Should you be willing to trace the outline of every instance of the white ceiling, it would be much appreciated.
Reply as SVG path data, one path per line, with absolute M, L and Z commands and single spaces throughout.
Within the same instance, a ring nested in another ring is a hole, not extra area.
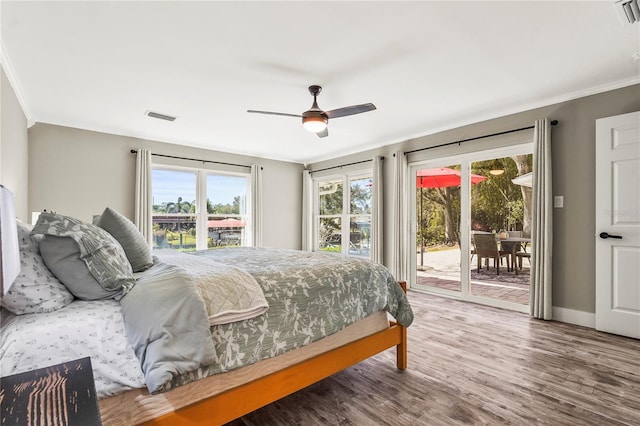
M 640 49 L 640 24 L 621 24 L 612 0 L 605 1 L 405 2 L 0 2 L 2 61 L 30 120 L 255 156 L 306 163 L 378 147 L 486 119 L 640 82 L 640 63 L 632 58 Z M 306 88 L 312 83 L 324 86 L 317 103 L 325 110 L 368 102 L 376 104 L 377 111 L 331 120 L 328 137 L 321 139 L 303 129 L 298 118 L 248 114 L 247 108 L 301 114 L 313 101 Z M 173 124 L 144 116 L 147 110 L 179 116 Z

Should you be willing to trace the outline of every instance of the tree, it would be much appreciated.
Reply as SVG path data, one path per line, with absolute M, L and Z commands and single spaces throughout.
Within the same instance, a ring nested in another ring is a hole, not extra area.
M 460 215 L 460 187 L 445 187 L 443 188 L 428 188 L 418 189 L 418 195 L 422 208 L 422 221 L 420 229 L 426 231 L 421 237 L 422 243 L 428 245 L 440 242 L 451 245 L 459 242 L 459 224 L 457 219 Z M 442 221 L 435 220 L 434 213 L 438 214 L 442 212 Z M 437 230 L 444 225 L 444 233 L 442 234 Z
M 162 207 L 160 208 L 161 212 L 170 214 L 191 213 L 195 213 L 195 199 L 193 202 L 183 201 L 183 197 L 178 197 L 177 202 L 163 203 Z
M 523 203 L 523 216 L 522 220 L 523 226 L 523 234 L 527 235 L 531 235 L 532 207 L 532 188 L 521 185 L 519 185 L 521 191 Z M 519 176 L 532 172 L 532 155 L 522 155 L 511 157 L 515 163 Z
M 341 181 L 339 182 L 323 182 L 319 184 L 319 215 L 341 215 L 343 212 L 343 185 Z M 340 221 L 332 218 L 321 218 L 320 223 L 320 228 L 319 232 L 321 241 L 326 241 L 332 234 L 341 232 Z
M 531 171 L 532 154 L 501 158 L 473 163 L 472 172 L 488 177 L 488 179 L 472 187 L 472 225 L 474 229 L 482 230 L 517 229 L 521 226 L 525 233 L 529 232 L 531 219 L 531 189 L 513 183 L 511 179 Z M 489 173 L 493 170 L 503 170 L 502 174 L 496 175 Z
M 231 204 L 227 203 L 227 204 L 218 203 L 212 206 L 211 200 L 207 199 L 207 211 L 209 214 L 232 215 L 240 215 L 240 196 L 235 196 Z
M 372 195 L 370 187 L 364 187 L 360 185 L 352 185 L 351 188 L 350 197 L 351 209 L 350 214 L 371 214 L 371 203 Z

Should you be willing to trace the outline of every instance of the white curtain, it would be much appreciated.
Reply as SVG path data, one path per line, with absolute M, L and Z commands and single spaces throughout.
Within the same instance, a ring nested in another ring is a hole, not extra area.
M 383 263 L 383 241 L 384 237 L 383 222 L 383 210 L 384 206 L 383 197 L 383 158 L 376 155 L 373 159 L 373 179 L 372 208 L 371 243 L 371 261 L 378 263 Z
M 151 151 L 144 149 L 138 149 L 136 159 L 135 205 L 135 223 L 139 230 L 147 240 L 151 247 L 152 242 L 152 192 L 152 162 Z
M 397 281 L 406 281 L 407 277 L 407 231 L 408 227 L 405 209 L 405 201 L 407 189 L 406 177 L 407 173 L 407 163 L 405 155 L 402 151 L 397 151 L 394 155 L 394 179 L 395 179 L 393 191 L 393 216 L 392 220 L 393 226 L 392 262 L 391 267 L 391 271 Z
M 303 170 L 302 179 L 303 177 L 302 206 L 302 250 L 307 251 L 313 251 L 313 181 L 309 170 Z
M 262 218 L 263 220 L 262 211 L 262 167 L 255 164 L 251 166 L 251 210 L 252 226 L 251 230 L 252 234 L 251 237 L 253 246 L 258 247 L 262 246 L 262 233 L 263 227 Z
M 533 196 L 532 239 L 531 289 L 530 294 L 530 312 L 533 317 L 548 320 L 552 319 L 552 276 L 553 216 L 552 183 L 551 152 L 551 125 L 549 119 L 544 119 L 535 121 L 534 132 L 533 185 L 532 198 Z

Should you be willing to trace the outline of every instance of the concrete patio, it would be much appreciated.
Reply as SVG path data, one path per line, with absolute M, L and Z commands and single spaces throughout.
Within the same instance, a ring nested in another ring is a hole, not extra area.
M 514 271 L 507 271 L 506 260 L 500 267 L 500 275 L 497 274 L 492 262 L 490 268 L 483 267 L 478 273 L 477 264 L 477 257 L 473 256 L 471 263 L 471 294 L 478 296 L 508 301 L 521 304 L 529 304 L 530 265 L 525 259 L 522 270 Z M 436 250 L 428 250 L 424 253 L 423 266 L 421 266 L 421 254 L 417 253 L 417 284 L 458 291 L 460 290 L 460 250 L 457 246 L 450 248 L 440 248 Z

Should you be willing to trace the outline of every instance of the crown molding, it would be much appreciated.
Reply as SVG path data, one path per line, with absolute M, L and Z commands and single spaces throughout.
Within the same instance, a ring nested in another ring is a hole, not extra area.
M 22 109 L 27 121 L 27 127 L 31 127 L 35 122 L 33 115 L 22 90 L 11 62 L 8 56 L 6 48 L 0 38 L 0 63 Z
M 585 97 L 618 89 L 638 84 L 640 84 L 640 76 L 634 76 L 634 77 L 604 84 L 599 86 L 592 87 L 584 90 L 571 93 L 554 98 L 547 99 L 543 103 L 546 105 L 538 105 L 538 107 L 550 105 L 578 99 Z M 533 107 L 528 109 L 534 109 Z
M 440 127 L 431 128 L 420 131 L 401 139 L 373 144 L 369 145 L 365 148 L 359 147 L 314 158 L 309 158 L 304 160 L 305 163 L 310 165 L 375 149 L 392 146 L 423 137 L 494 119 L 498 119 L 510 115 L 524 112 L 586 97 L 638 84 L 640 84 L 640 76 L 634 76 L 634 77 L 588 88 L 580 91 L 572 92 L 549 98 L 533 102 L 523 104 L 513 107 L 505 108 L 487 113 L 474 115 L 470 119 L 452 122 Z

